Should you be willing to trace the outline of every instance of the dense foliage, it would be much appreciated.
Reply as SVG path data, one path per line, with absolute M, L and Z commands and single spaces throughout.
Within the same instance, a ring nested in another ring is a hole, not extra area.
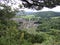
M 44 7 L 52 8 L 58 6 L 56 5 L 60 5 L 60 0 L 22 0 L 23 2 L 24 7 L 31 8 L 39 10 L 43 8 Z
M 44 38 L 41 35 L 38 35 L 37 36 L 35 35 L 34 34 L 33 35 L 26 32 L 25 31 L 18 30 L 18 25 L 17 22 L 14 21 L 10 19 L 15 15 L 16 12 L 12 11 L 11 8 L 9 6 L 3 4 L 3 5 L 0 6 L 3 7 L 3 9 L 0 9 L 0 45 L 32 45 L 32 43 L 42 43 L 44 41 Z M 34 35 L 34 37 L 33 36 Z M 38 36 L 39 36 L 39 37 Z M 41 38 L 40 38 L 41 37 Z
M 3 7 L 3 9 L 0 9 L 0 45 L 34 45 L 35 43 L 38 43 L 42 45 L 60 45 L 60 35 L 59 35 L 60 34 L 60 17 L 58 17 L 57 18 L 52 16 L 52 17 L 47 18 L 47 17 L 44 17 L 44 18 L 43 17 L 39 18 L 38 22 L 39 21 L 39 23 L 37 29 L 34 30 L 34 29 L 31 28 L 29 32 L 29 29 L 20 30 L 20 29 L 18 29 L 18 23 L 10 19 L 13 18 L 16 14 L 15 13 L 16 13 L 16 11 L 12 11 L 10 6 L 4 5 L 1 4 L 0 6 Z M 27 16 L 28 18 L 27 19 L 32 17 L 32 19 L 35 19 L 36 17 L 34 16 L 29 17 Z M 46 15 L 48 15 L 47 13 Z M 39 17 L 39 16 L 36 16 Z M 39 15 L 39 14 L 38 14 Z M 53 14 L 52 14 L 53 15 Z M 35 32 L 34 32 L 35 31 Z M 32 33 L 33 32 L 33 33 Z
M 49 36 L 53 36 L 55 41 L 54 45 L 56 43 L 57 43 L 60 44 L 60 43 L 57 42 L 60 42 L 60 34 L 59 36 L 60 32 L 60 20 L 59 22 L 60 18 L 52 18 L 54 17 L 51 18 L 47 19 L 49 18 L 40 19 L 40 22 L 43 22 L 38 26 L 36 31 L 39 32 L 47 33 Z M 57 45 L 58 44 L 56 44 L 56 45 Z
M 22 1 L 22 4 L 23 4 L 25 8 L 32 8 L 38 10 L 42 9 L 44 7 L 53 8 L 57 6 L 58 5 L 60 5 L 60 0 L 16 0 L 20 2 Z M 14 0 L 13 1 L 11 0 L 3 0 L 5 4 L 6 2 L 7 6 L 9 2 L 10 3 L 13 5 L 17 4 L 18 3 Z M 20 5 L 19 4 L 20 8 L 22 8 L 22 5 Z

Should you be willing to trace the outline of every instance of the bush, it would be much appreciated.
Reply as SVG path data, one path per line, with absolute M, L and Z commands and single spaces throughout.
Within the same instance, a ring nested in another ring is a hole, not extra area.
M 29 34 L 26 33 L 24 36 L 24 40 L 25 39 L 32 43 L 40 43 L 44 42 L 45 38 L 41 35 L 37 34 L 31 34 L 27 33 Z

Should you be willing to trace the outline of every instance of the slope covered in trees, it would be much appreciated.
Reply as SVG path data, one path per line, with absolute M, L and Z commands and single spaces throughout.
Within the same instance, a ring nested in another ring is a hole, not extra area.
M 50 11 L 47 11 L 43 12 L 38 12 L 35 14 L 36 16 L 47 17 L 47 18 L 52 17 L 56 17 L 60 16 L 60 12 L 54 12 Z
M 37 12 L 28 12 L 22 11 L 24 12 L 20 11 L 17 13 L 17 16 L 22 15 L 33 15 L 37 17 L 56 17 L 60 16 L 60 12 L 57 12 L 49 11 Z
M 37 27 L 37 29 L 34 28 L 34 29 L 31 28 L 31 29 L 23 29 L 22 31 L 21 29 L 18 29 L 18 23 L 16 21 L 11 20 L 11 18 L 13 18 L 16 15 L 16 10 L 12 11 L 10 6 L 4 4 L 0 4 L 1 7 L 3 7 L 3 9 L 0 9 L 0 45 L 35 45 L 36 43 L 39 43 L 39 45 L 60 45 L 60 17 L 59 18 L 40 18 L 39 21 L 40 22 L 39 26 Z M 52 4 L 51 4 L 51 1 L 53 2 L 52 0 L 50 0 L 50 3 L 49 0 L 47 0 L 48 2 L 47 1 L 45 6 L 51 7 Z M 52 15 L 54 15 L 54 13 L 50 13 L 50 12 L 49 13 L 46 13 L 46 15 L 49 15 L 50 16 L 50 14 Z M 58 2 L 56 5 L 59 5 L 59 0 L 55 0 L 56 2 Z M 8 1 L 7 4 L 10 0 L 3 0 L 3 1 Z M 38 3 L 36 2 L 34 3 L 35 6 L 35 3 Z M 46 16 L 43 14 L 44 17 Z M 50 6 L 48 6 L 49 4 Z M 55 1 L 54 4 L 55 4 Z M 40 14 L 37 14 L 40 15 Z M 39 12 L 39 13 L 41 13 Z M 26 0 L 25 1 L 26 1 Z M 37 0 L 36 0 L 37 1 Z M 45 0 L 46 1 L 46 0 Z M 47 4 L 48 3 L 48 4 Z M 42 14 L 41 14 L 42 15 Z M 35 29 L 35 30 L 34 29 Z M 38 45 L 38 44 L 37 45 Z

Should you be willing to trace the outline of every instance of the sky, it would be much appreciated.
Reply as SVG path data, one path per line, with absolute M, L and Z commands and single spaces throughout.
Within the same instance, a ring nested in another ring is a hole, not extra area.
M 51 9 L 45 7 L 40 11 L 51 11 L 60 12 L 60 6 L 57 6 Z
M 57 6 L 51 9 L 49 9 L 49 8 L 45 7 L 42 9 L 38 11 L 55 11 L 55 12 L 60 12 L 60 6 Z M 19 4 L 22 4 L 22 2 L 18 0 L 14 0 L 14 1 L 12 0 L 13 3 L 15 3 L 15 5 L 12 5 L 12 8 L 20 8 L 18 7 Z M 37 12 L 37 10 L 33 10 L 33 9 L 27 9 L 27 8 L 24 8 L 19 10 L 23 10 L 27 12 Z M 0 2 L 4 3 L 3 0 L 0 0 Z M 8 5 L 11 5 L 11 2 L 8 3 Z M 15 1 L 15 2 L 14 1 Z
M 50 9 L 46 7 L 42 7 L 44 8 L 38 11 L 49 11 L 60 12 L 60 6 L 57 6 L 51 9 Z M 25 8 L 24 10 L 27 12 L 37 12 L 37 10 L 29 9 Z

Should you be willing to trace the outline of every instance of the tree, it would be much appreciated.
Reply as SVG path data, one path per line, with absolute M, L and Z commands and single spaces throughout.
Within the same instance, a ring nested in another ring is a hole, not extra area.
M 16 15 L 16 11 L 12 11 L 10 6 L 4 4 L 0 4 L 0 7 L 3 7 L 3 9 L 0 9 L 0 45 L 19 45 L 17 44 L 19 40 L 18 37 L 19 33 L 20 33 L 18 29 L 17 28 L 17 23 L 15 21 L 11 20 L 10 19 Z M 12 44 L 12 42 L 13 42 L 13 43 Z
M 24 7 L 28 8 L 32 8 L 38 10 L 42 9 L 44 7 L 53 8 L 57 6 L 58 5 L 60 5 L 60 0 L 20 0 L 18 0 L 23 2 L 21 3 L 25 6 Z M 16 3 L 16 1 L 14 0 L 13 1 L 11 0 L 3 0 L 6 4 L 10 2 L 10 3 L 15 5 Z M 22 7 L 21 4 L 20 7 Z M 14 3 L 12 2 L 14 1 Z
M 18 30 L 18 24 L 14 21 L 10 19 L 13 18 L 16 14 L 16 12 L 18 11 L 14 10 L 15 11 L 11 10 L 11 7 L 5 4 L 0 4 L 0 7 L 3 7 L 3 9 L 0 9 L 0 45 L 24 45 L 28 44 L 26 45 L 31 45 L 31 43 L 29 43 L 29 42 L 24 40 L 24 32 L 21 32 L 21 30 Z M 26 42 L 27 43 L 25 43 L 25 42 Z
M 16 13 L 16 11 L 12 11 L 11 7 L 7 5 L 3 4 L 0 5 L 3 9 L 0 9 L 0 20 L 7 20 L 13 17 L 14 17 L 14 16 Z
M 33 8 L 39 10 L 43 8 L 44 7 L 52 8 L 58 6 L 56 5 L 60 5 L 60 0 L 22 0 L 24 7 Z

